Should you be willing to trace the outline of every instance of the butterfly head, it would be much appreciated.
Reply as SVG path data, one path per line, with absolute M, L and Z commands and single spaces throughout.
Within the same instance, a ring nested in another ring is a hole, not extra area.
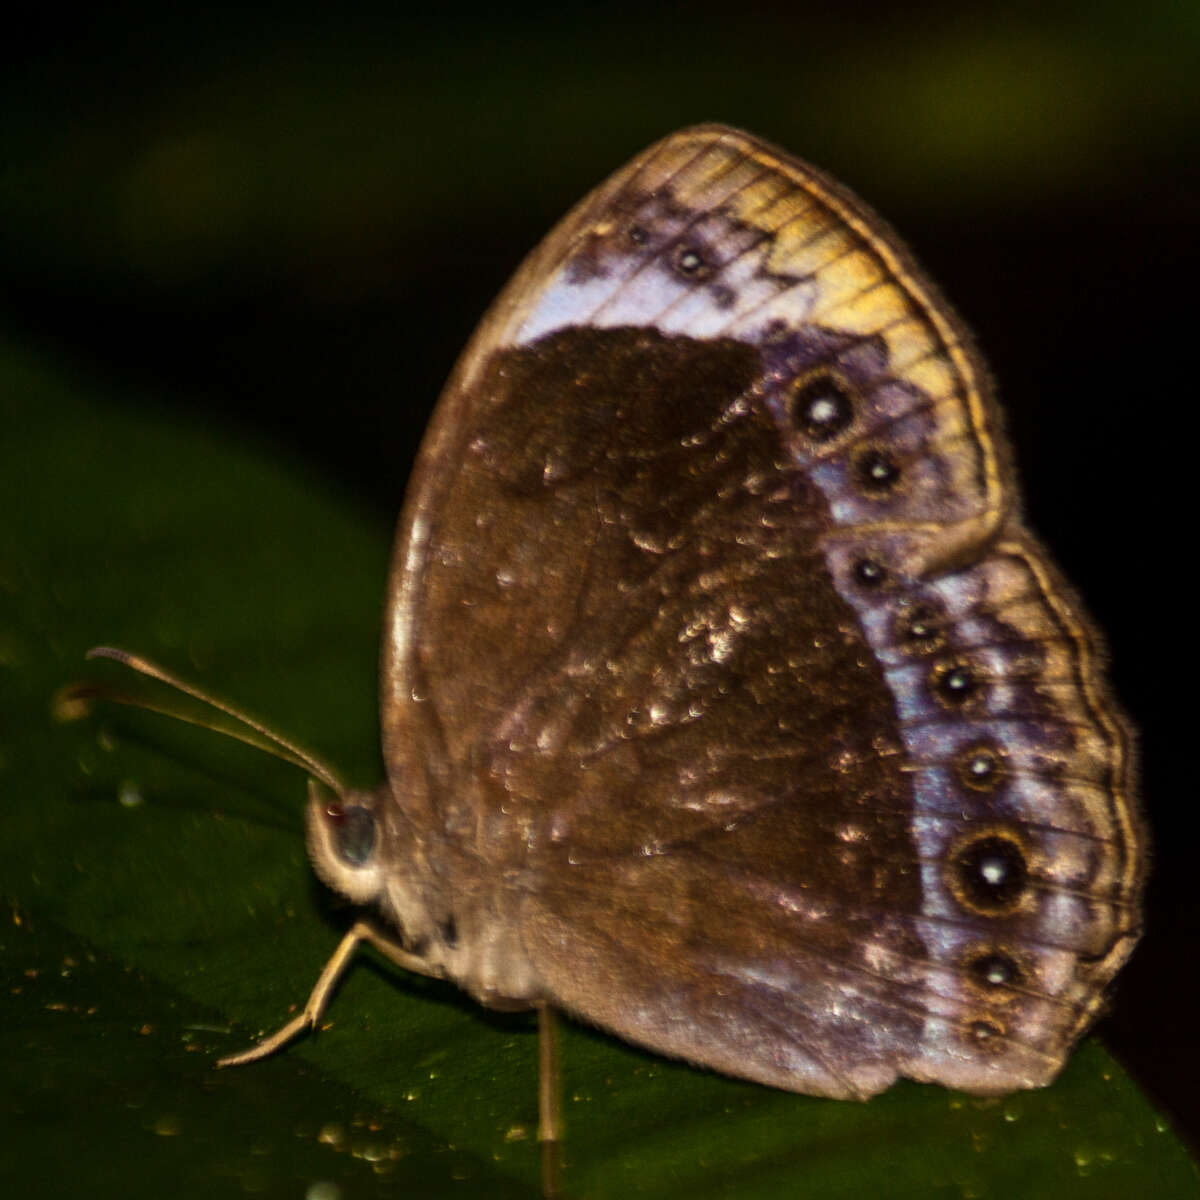
M 500 985 L 487 973 L 476 978 L 477 946 L 469 905 L 458 910 L 454 896 L 446 895 L 431 875 L 422 843 L 409 818 L 394 800 L 386 784 L 376 792 L 333 786 L 310 779 L 307 812 L 307 840 L 310 857 L 317 874 L 325 884 L 355 905 L 374 908 L 406 948 L 410 968 L 453 979 L 474 992 L 481 1002 L 497 1005 L 496 995 L 511 990 L 507 976 Z M 419 958 L 427 967 L 413 967 Z
M 356 904 L 368 904 L 380 898 L 385 885 L 383 842 L 384 836 L 378 813 L 377 797 L 373 792 L 351 789 L 335 793 L 316 780 L 310 780 L 306 818 L 308 849 L 315 871 L 326 884 Z

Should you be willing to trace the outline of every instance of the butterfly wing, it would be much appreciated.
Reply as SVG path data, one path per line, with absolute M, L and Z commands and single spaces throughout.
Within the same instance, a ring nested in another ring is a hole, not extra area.
M 778 1086 L 827 1095 L 867 1096 L 901 1074 L 984 1092 L 1038 1085 L 1053 1077 L 1136 938 L 1143 855 L 1130 793 L 1129 739 L 1103 685 L 1086 621 L 1014 511 L 1013 485 L 982 371 L 959 326 L 878 220 L 828 179 L 742 133 L 702 126 L 655 145 L 585 200 L 526 262 L 481 327 L 448 385 L 423 446 L 398 536 L 383 660 L 385 754 L 394 791 L 445 838 L 477 855 L 518 899 L 523 943 L 548 998 L 641 1044 Z

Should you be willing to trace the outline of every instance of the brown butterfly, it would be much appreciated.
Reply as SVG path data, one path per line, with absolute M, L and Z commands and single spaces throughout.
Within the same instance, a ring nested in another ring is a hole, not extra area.
M 229 1064 L 261 1057 L 316 1021 L 358 942 L 368 941 L 406 969 L 454 981 L 488 1007 L 570 1012 L 649 1049 L 782 1089 L 833 1097 L 865 1099 L 903 1076 L 984 1094 L 1045 1085 L 1055 1076 L 1138 937 L 1144 858 L 1127 727 L 1107 691 L 1086 617 L 1018 515 L 1015 487 L 983 368 L 960 324 L 883 224 L 834 181 L 743 132 L 706 125 L 655 144 L 582 201 L 526 261 L 480 326 L 448 383 L 421 449 L 396 538 L 382 653 L 382 722 L 388 782 L 373 794 L 348 790 L 314 759 L 257 725 L 253 728 L 311 771 L 308 846 L 319 876 L 366 911 L 336 949 L 301 1016 Z M 558 1137 L 550 1037 L 543 1038 L 542 1136 Z M 100 650 L 175 683 L 143 659 Z

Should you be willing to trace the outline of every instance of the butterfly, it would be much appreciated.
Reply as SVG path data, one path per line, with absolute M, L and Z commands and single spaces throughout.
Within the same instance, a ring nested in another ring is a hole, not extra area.
M 985 370 L 962 326 L 884 223 L 834 180 L 750 135 L 705 125 L 660 140 L 584 199 L 527 259 L 480 325 L 449 380 L 422 444 L 397 533 L 383 634 L 381 716 L 387 782 L 375 792 L 355 791 L 297 747 L 246 718 L 252 731 L 311 772 L 307 844 L 318 876 L 364 911 L 330 959 L 303 1013 L 232 1063 L 260 1057 L 315 1023 L 358 944 L 368 941 L 404 968 L 455 982 L 483 1005 L 543 1014 L 542 1136 L 558 1137 L 549 1013 L 562 1009 L 648 1049 L 780 1089 L 863 1100 L 905 1077 L 988 1095 L 1053 1080 L 1138 939 L 1145 858 L 1127 725 L 1109 692 L 1088 618 L 1019 514 L 1018 495 Z M 175 677 L 125 652 L 98 650 L 172 683 Z

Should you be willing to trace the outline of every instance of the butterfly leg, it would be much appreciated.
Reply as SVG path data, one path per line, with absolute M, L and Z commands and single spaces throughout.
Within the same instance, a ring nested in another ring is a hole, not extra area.
M 546 1004 L 538 1006 L 539 1050 L 539 1121 L 538 1136 L 541 1155 L 542 1185 L 543 1196 L 548 1200 L 559 1195 L 562 1129 L 560 1068 L 558 1051 L 557 1022 L 554 1010 Z
M 215 1065 L 219 1067 L 241 1065 L 266 1057 L 306 1030 L 315 1027 L 328 1004 L 334 988 L 360 943 L 367 942 L 373 945 L 392 961 L 405 968 L 421 974 L 431 974 L 428 965 L 398 944 L 384 937 L 367 921 L 357 921 L 346 933 L 325 965 L 301 1013 L 272 1035 L 264 1038 L 246 1051 L 220 1058 Z

